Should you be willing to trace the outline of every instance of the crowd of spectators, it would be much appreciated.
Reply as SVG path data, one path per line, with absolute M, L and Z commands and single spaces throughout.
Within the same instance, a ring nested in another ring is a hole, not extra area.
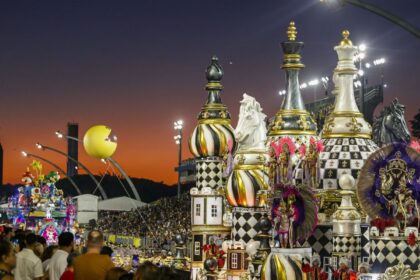
M 58 238 L 58 245 L 48 245 L 42 237 L 29 230 L 15 230 L 9 227 L 2 226 L 0 233 L 0 279 L 5 280 L 83 280 L 87 279 L 106 280 L 145 280 L 149 279 L 158 280 L 181 280 L 183 278 L 181 273 L 168 266 L 162 265 L 156 265 L 150 262 L 136 263 L 134 261 L 126 267 L 116 266 L 112 259 L 113 251 L 110 247 L 104 246 L 104 236 L 102 232 L 97 230 L 93 230 L 89 232 L 85 243 L 80 245 L 76 245 L 74 235 L 69 232 L 62 232 Z
M 148 205 L 129 211 L 100 211 L 98 215 L 98 219 L 97 223 L 98 229 L 102 231 L 106 234 L 112 234 L 139 237 L 145 237 L 149 240 L 154 240 L 158 245 L 171 244 L 176 234 L 181 234 L 188 238 L 191 232 L 190 199 L 189 193 L 183 193 L 180 199 L 176 197 L 163 198 Z

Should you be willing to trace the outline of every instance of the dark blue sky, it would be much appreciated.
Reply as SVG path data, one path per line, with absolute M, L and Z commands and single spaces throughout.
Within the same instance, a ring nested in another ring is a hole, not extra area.
M 367 60 L 386 56 L 387 62 L 382 69 L 369 71 L 369 83 L 378 82 L 382 70 L 388 87 L 385 93 L 385 104 L 397 97 L 406 104 L 409 120 L 419 107 L 420 40 L 384 19 L 355 7 L 347 6 L 340 9 L 332 9 L 316 0 L 276 0 L 150 1 L 117 0 L 113 1 L 64 1 L 37 0 L 33 1 L 0 1 L 0 138 L 5 149 L 6 181 L 17 181 L 28 161 L 21 158 L 19 152 L 23 149 L 32 150 L 36 141 L 64 148 L 64 144 L 54 139 L 53 131 L 64 128 L 67 121 L 79 121 L 82 132 L 91 125 L 101 123 L 110 125 L 119 136 L 119 146 L 116 157 L 132 176 L 144 177 L 171 182 L 175 181 L 176 148 L 173 142 L 172 121 L 182 117 L 186 123 L 185 135 L 189 135 L 195 124 L 195 118 L 206 97 L 204 71 L 214 53 L 218 56 L 225 70 L 223 100 L 228 105 L 236 123 L 239 101 L 244 92 L 255 96 L 269 116 L 274 115 L 282 102 L 277 92 L 284 87 L 284 72 L 280 69 L 282 54 L 279 44 L 286 38 L 285 32 L 289 21 L 294 20 L 298 29 L 298 39 L 304 41 L 303 60 L 306 66 L 301 75 L 301 82 L 331 74 L 337 60 L 333 47 L 340 41 L 342 29 L 350 29 L 353 44 L 365 43 L 368 47 Z M 369 0 L 420 27 L 420 2 L 416 0 Z M 302 91 L 305 100 L 314 100 L 314 90 Z M 102 168 L 97 162 L 81 156 L 95 170 Z M 324 92 L 319 89 L 315 96 L 322 97 Z M 185 144 L 184 157 L 190 156 Z M 65 161 L 56 160 L 64 166 Z

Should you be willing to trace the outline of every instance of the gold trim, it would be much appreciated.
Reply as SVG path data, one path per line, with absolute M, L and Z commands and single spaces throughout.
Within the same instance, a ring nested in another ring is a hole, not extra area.
M 305 110 L 297 109 L 280 109 L 280 110 L 276 115 L 276 116 L 279 115 L 309 115 L 309 112 Z
M 251 149 L 247 150 L 241 150 L 236 152 L 236 155 L 241 154 L 261 154 L 266 155 L 268 156 L 265 150 L 259 149 L 261 150 L 255 149 Z
M 299 54 L 284 54 L 284 59 L 287 60 L 299 60 L 301 57 L 301 55 Z
M 223 85 L 219 82 L 210 82 L 206 84 L 205 89 L 208 90 L 221 90 L 223 89 Z
M 202 225 L 198 226 L 192 225 L 191 230 L 192 234 L 198 235 L 203 234 L 209 235 L 223 233 L 230 233 L 232 228 L 219 225 Z
M 218 103 L 212 103 L 208 104 L 204 104 L 206 105 L 202 106 L 202 109 L 216 108 L 218 109 L 222 108 L 226 108 L 228 107 L 224 104 Z
M 288 135 L 316 135 L 316 130 L 312 131 L 294 130 L 273 130 L 268 133 L 268 136 Z
M 277 275 L 278 278 L 279 276 L 278 280 L 287 280 L 287 277 L 284 265 L 282 263 L 279 258 L 279 255 L 275 254 L 273 256 L 275 263 L 276 268 L 277 266 L 277 272 L 281 275 Z
M 202 156 L 203 155 L 208 155 L 208 151 L 206 143 L 206 141 L 203 128 L 199 126 L 198 128 L 199 138 L 199 143 Z
M 227 143 L 226 142 L 226 138 L 223 132 L 217 126 L 213 126 L 215 130 L 217 135 L 218 135 L 220 143 L 219 148 L 219 154 L 222 155 L 226 152 Z
M 343 30 L 345 31 L 342 31 L 342 34 L 343 38 L 340 43 L 340 46 L 351 46 L 353 45 L 351 40 L 348 38 L 350 34 L 351 33 L 347 30 Z
M 359 112 L 353 111 L 339 111 L 335 112 L 332 112 L 330 115 L 330 117 L 363 117 L 363 114 Z
M 198 120 L 198 124 L 212 124 L 229 125 L 230 127 L 231 123 L 231 120 L 229 119 L 225 119 L 215 118 L 213 119 L 200 119 Z
M 264 165 L 257 165 L 245 164 L 241 165 L 243 164 L 235 166 L 234 171 L 237 170 L 254 170 L 259 169 L 257 170 L 262 170 L 264 169 Z
M 246 189 L 243 181 L 241 177 L 237 171 L 236 173 L 234 173 L 237 182 L 238 188 L 238 200 L 237 202 L 239 205 L 248 206 L 247 201 Z
M 295 22 L 293 21 L 292 20 L 289 24 L 287 32 L 288 40 L 291 41 L 295 41 L 297 36 L 297 31 L 295 26 Z
M 321 137 L 322 138 L 356 138 L 371 139 L 371 135 L 370 134 L 360 133 L 331 133 L 325 134 L 323 133 Z
M 297 69 L 304 68 L 305 66 L 304 64 L 300 63 L 287 63 L 285 64 L 284 64 L 280 67 L 283 69 L 287 68 L 288 69 Z

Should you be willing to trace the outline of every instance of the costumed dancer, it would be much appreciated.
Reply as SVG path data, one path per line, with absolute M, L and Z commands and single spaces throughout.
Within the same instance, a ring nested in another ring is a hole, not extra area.
M 311 265 L 309 273 L 310 277 L 309 279 L 312 280 L 327 280 L 328 278 L 328 277 L 327 273 L 324 272 L 320 266 L 321 264 L 320 260 L 320 256 L 316 253 L 315 253 L 312 258 L 312 265 Z
M 339 260 L 339 268 L 334 274 L 334 279 L 337 280 L 355 280 L 358 278 L 357 277 L 356 273 L 349 268 L 349 262 L 347 258 L 345 257 L 341 257 Z
M 300 155 L 302 158 L 303 176 L 304 180 L 309 186 L 313 188 L 317 188 L 320 178 L 319 154 L 324 150 L 324 146 L 321 140 L 317 140 L 313 137 L 311 137 L 309 143 L 308 148 L 303 144 L 301 145 L 300 150 Z

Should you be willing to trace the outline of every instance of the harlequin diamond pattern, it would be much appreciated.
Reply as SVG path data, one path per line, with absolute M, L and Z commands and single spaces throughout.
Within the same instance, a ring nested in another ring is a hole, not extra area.
M 250 208 L 241 208 L 237 207 L 233 209 L 233 223 L 232 234 L 235 241 L 243 240 L 246 244 L 249 242 L 254 240 L 259 231 L 259 227 L 258 222 L 262 216 L 262 212 L 258 212 Z
M 362 246 L 361 254 L 362 260 L 369 257 L 370 250 L 369 231 L 369 226 L 365 225 L 361 225 L 361 234 L 362 232 L 361 241 L 361 248 Z
M 398 240 L 391 239 L 389 240 L 375 239 L 371 238 L 371 256 L 370 261 L 373 273 L 383 273 L 387 267 L 397 265 L 400 261 L 405 265 L 409 265 L 411 269 L 416 270 L 420 263 L 418 243 L 414 246 L 408 246 L 406 239 Z
M 378 149 L 375 143 L 371 139 L 351 138 L 333 138 L 324 140 L 324 150 L 320 155 L 320 175 L 321 179 L 320 188 L 328 190 L 339 188 L 338 183 L 338 178 L 344 174 L 350 174 L 356 179 L 358 178 L 360 170 L 364 164 L 365 161 L 371 153 Z
M 360 249 L 361 237 L 359 236 L 337 236 L 333 238 L 333 251 L 337 253 L 360 253 Z
M 200 189 L 204 187 L 216 188 L 220 185 L 222 185 L 222 163 L 219 161 L 197 161 L 196 166 L 197 173 L 196 178 L 197 189 L 198 188 Z
M 313 233 L 307 240 L 304 244 L 304 247 L 308 246 L 313 248 L 313 250 L 319 254 L 322 260 L 326 257 L 330 257 L 333 250 L 332 235 L 332 226 L 330 225 L 318 225 Z

